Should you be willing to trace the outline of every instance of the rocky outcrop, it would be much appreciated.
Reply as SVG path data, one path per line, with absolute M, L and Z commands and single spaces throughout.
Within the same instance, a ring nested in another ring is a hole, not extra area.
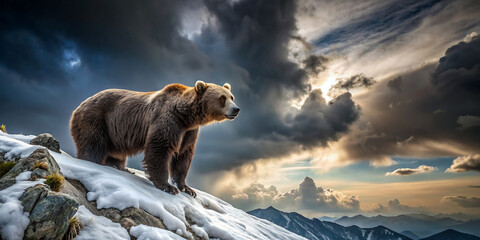
M 30 155 L 26 158 L 20 159 L 14 167 L 3 176 L 0 180 L 0 191 L 11 186 L 16 182 L 15 178 L 21 173 L 27 171 L 32 171 L 31 180 L 35 180 L 39 178 L 45 178 L 49 175 L 53 173 L 60 173 L 60 169 L 58 165 L 54 159 L 46 149 L 37 149 Z
M 88 201 L 87 196 L 88 191 L 82 183 L 76 180 L 70 179 L 66 179 L 61 187 L 59 192 L 52 191 L 48 185 L 44 184 L 40 184 L 27 188 L 19 199 L 23 207 L 23 211 L 29 213 L 29 218 L 30 222 L 24 232 L 24 239 L 62 239 L 67 231 L 70 219 L 74 216 L 80 205 L 84 205 L 92 214 L 105 217 L 119 224 L 128 231 L 134 226 L 143 225 L 165 229 L 167 229 L 161 219 L 154 216 L 142 209 L 131 207 L 121 210 L 113 208 L 97 209 L 96 201 Z M 0 178 L 0 190 L 6 189 L 16 183 L 16 178 L 22 173 L 27 171 L 31 172 L 29 180 L 32 181 L 40 179 L 44 179 L 51 174 L 61 174 L 59 166 L 48 150 L 44 148 L 39 148 L 27 157 L 22 159 L 18 157 L 10 159 L 6 159 L 4 154 L 0 153 L 0 162 L 11 161 L 16 162 L 15 166 Z M 44 146 L 53 151 L 60 152 L 59 145 L 57 141 L 49 134 L 42 134 L 33 139 L 30 143 Z M 200 239 L 192 229 L 188 229 L 192 234 L 194 239 Z
M 47 133 L 43 133 L 34 138 L 30 141 L 30 144 L 34 145 L 38 145 L 43 146 L 47 148 L 52 151 L 60 153 L 60 145 L 59 143 L 51 134 Z
M 67 230 L 69 221 L 77 211 L 79 205 L 73 198 L 66 194 L 51 191 L 48 186 L 39 184 L 33 187 L 28 188 L 19 199 L 22 203 L 25 212 L 29 212 L 29 216 L 30 222 L 24 233 L 24 239 L 61 239 L 65 234 Z

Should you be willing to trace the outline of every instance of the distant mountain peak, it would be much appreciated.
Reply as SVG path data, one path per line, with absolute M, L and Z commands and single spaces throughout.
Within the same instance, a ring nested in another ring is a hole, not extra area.
M 382 226 L 377 226 L 373 228 L 361 228 L 356 226 L 348 227 L 344 227 L 338 224 L 332 222 L 319 220 L 318 218 L 309 219 L 296 212 L 287 213 L 269 206 L 267 209 L 258 209 L 248 212 L 250 214 L 270 221 L 292 232 L 310 239 L 316 240 L 331 239 L 348 240 L 346 239 L 367 240 L 365 239 L 373 240 L 380 239 L 384 240 L 395 239 L 395 240 L 402 239 L 410 239 L 410 238 Z M 365 216 L 359 215 L 359 216 L 363 217 Z

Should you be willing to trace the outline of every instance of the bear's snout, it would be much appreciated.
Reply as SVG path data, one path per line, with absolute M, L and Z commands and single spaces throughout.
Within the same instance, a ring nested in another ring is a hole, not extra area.
M 226 114 L 225 117 L 231 120 L 235 119 L 238 115 L 240 110 L 240 108 L 233 104 L 232 108 L 230 110 L 229 114 Z
M 240 110 L 240 108 L 236 107 L 235 106 L 232 110 L 232 114 L 237 115 L 238 115 L 238 114 Z

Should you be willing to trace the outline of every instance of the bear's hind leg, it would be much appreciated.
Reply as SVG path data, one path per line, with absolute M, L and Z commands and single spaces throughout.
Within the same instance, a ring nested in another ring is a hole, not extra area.
M 107 150 L 109 139 L 107 128 L 103 120 L 97 120 L 95 121 L 86 119 L 84 118 L 76 118 L 72 119 L 72 123 L 71 130 L 73 138 L 77 148 L 77 157 L 80 159 L 86 160 L 100 164 L 104 165 L 107 154 Z

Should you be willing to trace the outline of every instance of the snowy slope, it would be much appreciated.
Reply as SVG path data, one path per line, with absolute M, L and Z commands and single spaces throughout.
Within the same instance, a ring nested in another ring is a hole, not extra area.
M 313 219 L 309 219 L 295 212 L 285 213 L 287 212 L 280 211 L 272 207 L 265 209 L 258 209 L 248 212 L 253 215 L 268 220 L 293 232 L 312 240 L 378 240 L 403 240 L 411 239 L 387 228 L 380 226 L 372 228 L 362 228 L 355 226 L 345 227 L 335 223 L 320 220 L 315 218 Z
M 187 231 L 187 227 L 193 229 L 197 235 L 211 238 L 232 239 L 302 239 L 304 238 L 284 229 L 270 222 L 254 217 L 207 193 L 197 190 L 197 197 L 195 198 L 183 193 L 174 196 L 159 190 L 144 176 L 143 172 L 137 171 L 133 174 L 74 158 L 64 153 L 60 154 L 50 150 L 50 153 L 58 163 L 64 176 L 71 179 L 79 180 L 85 186 L 88 191 L 87 197 L 89 201 L 96 201 L 98 208 L 116 208 L 121 210 L 130 207 L 140 208 L 161 219 L 165 225 L 170 231 L 141 225 L 130 228 L 130 234 L 141 239 L 172 239 L 172 233 L 188 238 L 192 237 L 191 233 Z M 42 146 L 33 146 L 27 143 L 35 136 L 28 136 L 0 133 L 0 152 L 6 152 L 6 158 L 18 156 L 26 157 Z M 91 220 L 87 229 L 82 231 L 95 231 L 95 228 L 120 227 L 107 219 L 93 215 L 85 208 L 80 207 L 78 217 Z

